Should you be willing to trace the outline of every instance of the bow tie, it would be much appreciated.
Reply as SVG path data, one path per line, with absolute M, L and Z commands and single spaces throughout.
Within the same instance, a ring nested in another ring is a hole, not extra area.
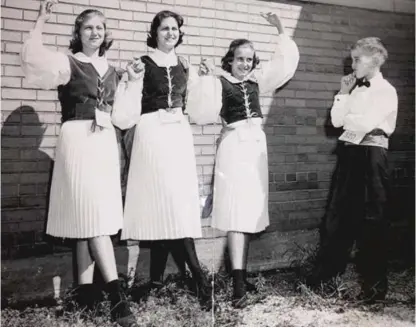
M 370 88 L 370 82 L 367 80 L 364 81 L 364 78 L 360 78 L 362 79 L 358 79 L 356 80 L 356 84 L 359 88 L 360 87 L 364 86 L 368 88 L 369 86 Z

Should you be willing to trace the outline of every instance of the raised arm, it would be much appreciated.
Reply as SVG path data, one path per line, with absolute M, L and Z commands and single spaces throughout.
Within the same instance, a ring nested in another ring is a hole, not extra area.
M 51 15 L 53 7 L 57 2 L 57 0 L 45 0 L 41 4 L 39 15 L 34 28 L 31 32 L 28 39 L 24 43 L 21 54 L 21 66 L 28 82 L 34 86 L 45 89 L 51 89 L 69 82 L 71 74 L 70 66 L 68 57 L 64 54 L 56 51 L 53 51 L 45 47 L 42 42 L 42 33 L 44 24 L 48 21 Z
M 348 74 L 350 75 L 343 76 L 341 80 L 341 87 L 339 93 L 334 97 L 334 101 L 333 105 L 331 109 L 331 121 L 334 127 L 340 127 L 344 126 L 344 121 L 345 117 L 349 111 L 349 105 L 348 98 L 349 100 L 349 95 L 352 89 L 356 82 L 356 77 L 352 74 Z
M 260 71 L 255 73 L 259 85 L 260 93 L 266 93 L 270 92 L 280 87 L 292 78 L 297 68 L 299 61 L 299 51 L 295 42 L 287 35 L 280 20 L 275 13 L 261 14 L 269 23 L 277 28 L 278 33 L 276 49 L 271 60 L 264 65 L 262 67 Z

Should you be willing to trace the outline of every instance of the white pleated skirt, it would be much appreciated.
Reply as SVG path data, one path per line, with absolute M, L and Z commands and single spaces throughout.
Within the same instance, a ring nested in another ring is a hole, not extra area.
M 70 238 L 88 238 L 105 235 L 115 235 L 122 227 L 123 211 L 120 178 L 120 164 L 118 147 L 114 128 L 91 132 L 92 120 L 78 120 L 65 122 L 62 126 L 56 149 L 56 156 L 52 180 L 47 227 L 47 234 L 57 237 Z
M 181 109 L 177 109 L 176 114 L 170 114 L 163 110 L 142 115 L 136 129 L 132 149 L 126 195 L 124 214 L 124 228 L 122 232 L 122 239 L 150 240 L 171 239 L 176 239 L 188 237 L 195 238 L 202 237 L 201 228 L 198 182 L 192 132 L 189 124 Z
M 261 127 L 261 119 L 258 118 L 236 122 L 223 129 L 217 152 L 215 170 L 213 198 L 212 227 L 225 231 L 232 231 L 248 233 L 254 233 L 262 231 L 269 225 L 268 200 L 268 166 L 266 136 Z

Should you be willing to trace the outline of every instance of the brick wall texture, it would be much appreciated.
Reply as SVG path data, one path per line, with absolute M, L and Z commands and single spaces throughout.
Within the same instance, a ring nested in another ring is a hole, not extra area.
M 214 58 L 218 67 L 230 41 L 236 38 L 247 38 L 253 41 L 261 60 L 268 60 L 274 48 L 275 32 L 257 13 L 272 11 L 280 16 L 289 34 L 293 36 L 300 49 L 300 63 L 294 78 L 277 92 L 261 98 L 262 109 L 265 115 L 265 129 L 268 139 L 270 179 L 270 203 L 271 223 L 268 232 L 282 232 L 316 228 L 324 213 L 331 177 L 336 161 L 334 153 L 338 133 L 328 124 L 327 119 L 334 93 L 339 90 L 340 78 L 348 68 L 348 47 L 359 38 L 370 36 L 381 37 L 390 53 L 390 58 L 382 70 L 384 75 L 397 89 L 399 97 L 399 109 L 397 129 L 391 140 L 391 154 L 393 190 L 393 222 L 414 222 L 414 15 L 392 13 L 293 1 L 231 0 L 147 0 L 135 1 L 101 0 L 61 0 L 55 8 L 55 14 L 44 28 L 44 42 L 50 48 L 62 51 L 67 50 L 75 16 L 85 9 L 96 8 L 104 12 L 115 42 L 107 55 L 114 65 L 123 67 L 134 55 L 147 53 L 146 34 L 155 13 L 165 9 L 173 10 L 185 16 L 184 43 L 176 50 L 196 65 L 201 57 Z M 37 90 L 26 83 L 19 65 L 19 52 L 37 16 L 40 2 L 33 0 L 1 0 L 1 106 L 1 148 L 2 250 L 10 252 L 19 246 L 42 243 L 45 224 L 50 172 L 60 125 L 60 109 L 56 90 Z M 199 126 L 193 125 L 194 138 L 201 194 L 206 195 L 209 191 L 215 151 L 215 142 L 220 130 L 220 125 Z

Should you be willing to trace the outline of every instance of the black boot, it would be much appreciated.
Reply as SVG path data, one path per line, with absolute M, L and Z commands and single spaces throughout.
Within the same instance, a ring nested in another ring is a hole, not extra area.
M 92 284 L 80 284 L 74 291 L 74 299 L 79 308 L 85 310 L 89 311 L 94 310 L 97 305 L 103 300 L 103 296 L 101 291 L 96 285 Z
M 195 289 L 196 295 L 200 303 L 201 307 L 208 310 L 211 309 L 212 303 L 212 288 L 208 281 L 208 280 L 200 265 L 197 255 L 195 247 L 194 239 L 190 238 L 184 238 L 182 243 L 184 248 L 185 259 L 192 274 L 192 277 L 195 284 Z
M 258 291 L 257 287 L 253 284 L 248 281 L 247 280 L 247 274 L 246 270 L 243 270 L 244 281 L 245 285 L 246 291 L 249 292 L 257 293 Z
M 110 307 L 111 307 L 110 313 L 113 321 L 117 322 L 120 326 L 125 327 L 130 327 L 137 326 L 137 322 L 134 316 L 131 311 L 130 307 L 126 298 L 120 287 L 120 284 L 118 280 L 114 280 L 106 284 L 109 295 L 109 299 L 111 303 Z
M 232 271 L 233 281 L 233 298 L 232 303 L 233 307 L 238 308 L 244 308 L 247 304 L 247 299 L 248 301 L 246 286 L 244 278 L 244 270 L 234 270 Z

